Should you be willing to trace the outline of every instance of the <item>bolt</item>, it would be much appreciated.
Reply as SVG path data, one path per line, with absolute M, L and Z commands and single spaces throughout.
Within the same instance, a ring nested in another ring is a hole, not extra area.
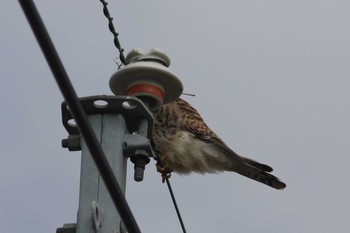
M 80 135 L 69 135 L 67 139 L 62 139 L 61 144 L 63 148 L 68 148 L 69 151 L 77 151 L 81 150 L 80 137 Z
M 138 182 L 142 181 L 144 176 L 145 165 L 149 163 L 150 160 L 147 152 L 143 150 L 136 150 L 135 153 L 130 159 L 134 164 L 134 180 Z

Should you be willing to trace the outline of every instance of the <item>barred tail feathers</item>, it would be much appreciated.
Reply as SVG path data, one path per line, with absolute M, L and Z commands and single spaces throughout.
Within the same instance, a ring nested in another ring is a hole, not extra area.
M 248 164 L 240 164 L 240 166 L 235 166 L 237 167 L 232 168 L 232 171 L 236 172 L 251 179 L 252 179 L 276 189 L 284 189 L 286 186 L 286 184 L 278 179 L 278 178 L 264 171 L 252 166 Z

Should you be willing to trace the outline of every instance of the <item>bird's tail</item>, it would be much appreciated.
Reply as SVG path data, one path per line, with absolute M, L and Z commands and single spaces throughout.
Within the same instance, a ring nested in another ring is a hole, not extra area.
M 241 158 L 244 162 L 245 163 L 246 163 L 254 167 L 266 172 L 271 172 L 273 171 L 272 167 L 268 166 L 268 165 L 257 162 L 251 159 L 247 158 L 241 156 Z
M 284 189 L 287 185 L 281 181 L 276 177 L 268 173 L 266 173 L 272 171 L 272 168 L 268 166 L 248 159 L 247 163 L 241 164 L 240 166 L 234 167 L 232 169 L 233 171 L 238 173 L 242 175 L 257 181 L 274 188 L 277 189 Z

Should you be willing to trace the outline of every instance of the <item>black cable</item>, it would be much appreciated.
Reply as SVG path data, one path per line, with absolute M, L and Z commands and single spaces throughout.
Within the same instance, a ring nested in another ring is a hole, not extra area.
M 31 0 L 18 0 L 23 10 L 49 65 L 59 87 L 79 128 L 81 133 L 85 140 L 96 165 L 104 181 L 112 199 L 120 215 L 123 222 L 129 233 L 137 233 L 141 232 L 134 218 L 116 179 L 101 147 L 98 142 L 89 122 L 79 101 L 72 85 L 60 59 L 37 10 L 33 1 Z
M 178 207 L 177 204 L 172 188 L 168 177 L 165 178 L 171 197 L 176 211 L 182 230 L 183 230 L 183 233 L 186 233 L 185 225 L 184 224 Z
M 184 223 L 182 219 L 180 211 L 177 204 L 176 199 L 174 194 L 169 180 L 170 176 L 170 174 L 162 174 L 163 181 L 163 183 L 165 179 L 172 201 L 181 226 L 183 233 L 186 233 L 186 231 Z M 164 167 L 164 165 L 161 159 L 157 149 L 155 147 L 154 141 L 152 141 L 152 145 L 154 148 L 154 150 L 153 150 L 156 155 L 156 160 L 158 164 L 162 167 Z

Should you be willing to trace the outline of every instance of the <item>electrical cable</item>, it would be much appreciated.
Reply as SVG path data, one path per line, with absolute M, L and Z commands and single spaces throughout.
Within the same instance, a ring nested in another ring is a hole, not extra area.
M 113 24 L 113 18 L 110 16 L 109 11 L 107 5 L 109 4 L 104 0 L 100 0 L 100 1 L 103 5 L 103 12 L 105 16 L 108 20 L 109 21 L 108 26 L 111 33 L 113 34 L 114 38 L 114 44 L 118 50 L 119 52 L 119 57 L 122 63 L 122 64 L 126 65 L 126 60 L 124 54 L 123 55 L 124 49 L 122 48 L 121 47 L 118 37 L 119 34 L 115 31 L 115 28 Z
M 175 195 L 174 194 L 169 180 L 170 176 L 170 174 L 162 174 L 163 179 L 163 183 L 165 179 L 172 201 L 178 218 L 182 229 L 183 233 L 186 233 L 186 231 L 184 223 L 182 219 L 182 217 L 176 201 Z M 162 161 L 156 148 L 155 147 L 154 152 L 156 154 L 156 158 L 157 164 L 158 162 L 161 167 L 164 167 L 164 165 Z M 153 142 L 153 146 L 155 146 L 154 144 Z
M 178 207 L 177 204 L 172 188 L 168 177 L 166 177 L 165 180 L 167 184 L 172 200 L 174 206 L 180 223 L 183 233 L 187 233 L 186 232 L 185 226 L 183 221 Z
M 103 151 L 97 140 L 90 124 L 78 99 L 75 91 L 66 72 L 62 63 L 52 42 L 34 3 L 32 0 L 19 0 L 20 4 L 47 61 L 58 85 L 80 130 L 81 133 L 85 140 L 96 165 L 104 181 L 117 210 L 119 213 L 129 233 L 137 233 L 141 232 L 120 188 L 120 187 L 115 177 Z

